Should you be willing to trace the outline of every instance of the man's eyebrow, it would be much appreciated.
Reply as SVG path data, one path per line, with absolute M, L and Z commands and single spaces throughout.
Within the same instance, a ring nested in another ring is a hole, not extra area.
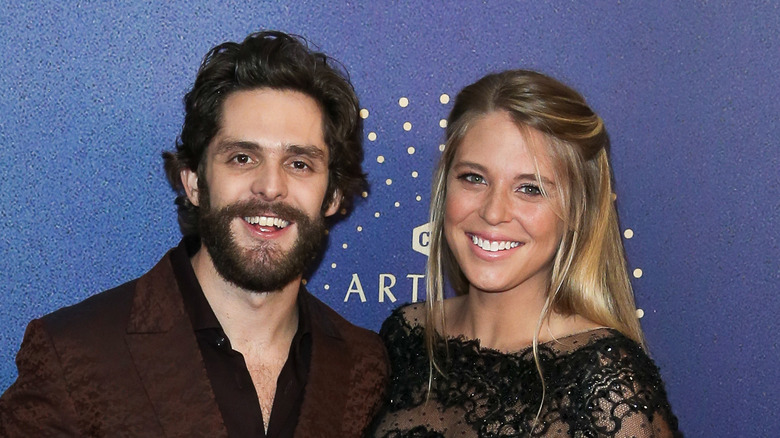
M 237 151 L 258 151 L 263 148 L 254 142 L 227 139 L 216 144 L 214 154 L 219 155 Z
M 214 145 L 214 151 L 215 155 L 229 154 L 235 152 L 243 151 L 260 153 L 266 148 L 261 145 L 250 141 L 226 139 Z M 320 147 L 313 145 L 286 144 L 283 148 L 285 156 L 303 156 L 315 160 L 322 160 L 326 159 L 326 152 Z
M 325 159 L 326 155 L 325 151 L 321 148 L 313 145 L 302 145 L 293 144 L 285 146 L 285 152 L 289 155 L 304 156 L 308 157 L 312 159 Z

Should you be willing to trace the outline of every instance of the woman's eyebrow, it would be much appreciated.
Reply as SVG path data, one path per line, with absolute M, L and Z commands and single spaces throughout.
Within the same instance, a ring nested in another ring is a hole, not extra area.
M 515 179 L 517 181 L 535 181 L 533 182 L 541 181 L 542 184 L 546 186 L 556 186 L 554 181 L 542 175 L 537 176 L 537 174 L 533 173 L 526 173 L 518 175 Z
M 487 168 L 480 164 L 474 162 L 466 161 L 461 161 L 457 162 L 452 165 L 452 169 L 462 168 L 463 167 L 477 170 L 478 171 L 485 173 L 487 172 Z
M 534 181 L 541 180 L 542 184 L 548 185 L 555 186 L 555 182 L 552 180 L 544 176 L 541 176 L 537 179 L 536 173 L 523 173 L 514 177 L 515 181 Z M 459 170 L 462 168 L 473 169 L 482 173 L 486 173 L 488 172 L 486 167 L 480 164 L 474 162 L 466 161 L 461 161 L 453 164 L 451 170 Z

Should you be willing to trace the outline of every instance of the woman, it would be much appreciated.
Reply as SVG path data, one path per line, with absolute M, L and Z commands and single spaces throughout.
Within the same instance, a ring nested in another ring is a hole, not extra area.
M 392 362 L 392 380 L 388 401 L 374 422 L 374 437 L 477 437 L 522 436 L 562 437 L 629 436 L 646 437 L 679 436 L 657 368 L 647 355 L 629 281 L 612 193 L 607 134 L 602 122 L 578 93 L 553 79 L 535 72 L 519 70 L 488 75 L 460 92 L 449 117 L 446 147 L 436 171 L 432 192 L 431 219 L 432 237 L 427 272 L 428 304 L 406 306 L 396 310 L 381 328 Z M 443 300 L 444 274 L 457 295 Z

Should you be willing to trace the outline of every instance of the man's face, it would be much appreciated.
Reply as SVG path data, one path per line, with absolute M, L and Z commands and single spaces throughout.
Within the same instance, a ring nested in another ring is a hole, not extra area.
M 224 102 L 220 129 L 204 153 L 204 181 L 199 181 L 196 172 L 184 170 L 182 176 L 190 201 L 200 207 L 201 238 L 217 272 L 226 280 L 242 288 L 254 291 L 275 291 L 299 278 L 306 266 L 318 253 L 324 234 L 322 207 L 328 183 L 328 148 L 324 140 L 321 111 L 313 99 L 300 92 L 263 88 L 232 93 Z M 338 196 L 329 201 L 324 216 L 333 215 L 339 208 Z

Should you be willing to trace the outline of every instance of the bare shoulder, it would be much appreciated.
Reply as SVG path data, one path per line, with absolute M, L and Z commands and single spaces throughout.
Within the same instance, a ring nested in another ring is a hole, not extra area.
M 565 316 L 558 314 L 553 314 L 549 320 L 549 330 L 541 332 L 538 340 L 543 343 L 556 340 L 562 338 L 578 335 L 578 334 L 592 332 L 601 328 L 606 328 L 606 327 L 582 316 L 576 315 Z

